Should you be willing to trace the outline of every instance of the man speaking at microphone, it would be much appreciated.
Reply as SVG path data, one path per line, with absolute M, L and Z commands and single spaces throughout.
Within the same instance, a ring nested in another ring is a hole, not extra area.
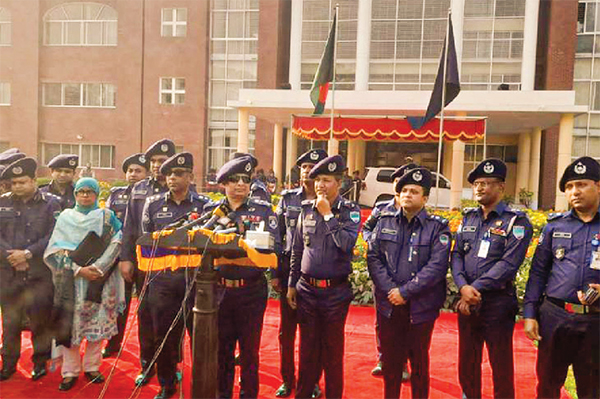
M 241 365 L 241 398 L 257 398 L 259 389 L 259 352 L 262 327 L 268 292 L 266 279 L 263 270 L 256 267 L 240 266 L 238 262 L 246 258 L 242 258 L 219 266 L 220 288 L 223 293 L 219 307 L 218 320 L 219 341 L 218 356 L 218 398 L 231 398 L 233 394 L 233 385 L 235 372 L 234 353 L 236 345 L 239 341 Z M 217 181 L 224 189 L 226 197 L 218 202 L 207 205 L 204 211 L 216 214 L 215 210 L 229 210 L 228 214 L 218 220 L 217 227 L 243 235 L 247 230 L 258 230 L 262 227 L 273 236 L 275 242 L 274 249 L 275 253 L 280 253 L 280 238 L 277 217 L 273 211 L 270 204 L 264 201 L 249 198 L 252 171 L 257 165 L 256 158 L 248 156 L 243 156 L 229 161 L 218 172 Z
M 178 313 L 189 287 L 193 282 L 193 273 L 186 268 L 198 266 L 184 261 L 172 264 L 162 263 L 154 260 L 152 270 L 147 270 L 150 274 L 150 282 L 147 295 L 157 347 L 164 341 L 166 341 L 157 359 L 157 372 L 161 390 L 155 399 L 164 399 L 172 397 L 177 391 L 177 383 L 176 370 L 183 333 L 184 319 L 179 317 L 173 329 L 169 331 Z M 193 155 L 187 151 L 173 155 L 162 164 L 159 172 L 165 177 L 169 191 L 147 198 L 142 215 L 142 229 L 144 233 L 159 231 L 168 227 L 188 214 L 199 213 L 210 200 L 189 189 L 193 179 Z M 192 288 L 186 302 L 186 325 L 190 334 L 193 323 L 193 314 L 194 292 Z

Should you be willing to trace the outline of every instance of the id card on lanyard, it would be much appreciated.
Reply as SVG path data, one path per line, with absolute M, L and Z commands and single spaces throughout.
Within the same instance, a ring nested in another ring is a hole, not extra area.
M 477 256 L 480 258 L 487 258 L 491 243 L 489 239 L 490 237 L 489 229 L 484 235 L 484 236 L 480 244 L 479 249 Z

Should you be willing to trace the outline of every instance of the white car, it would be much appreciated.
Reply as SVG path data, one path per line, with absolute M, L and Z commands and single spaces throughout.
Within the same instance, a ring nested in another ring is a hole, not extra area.
M 373 207 L 377 202 L 389 200 L 394 196 L 394 192 L 393 181 L 390 177 L 397 168 L 389 167 L 368 167 L 366 171 L 365 179 L 363 181 L 366 186 L 360 193 L 359 204 L 364 206 Z M 450 180 L 440 174 L 438 207 L 449 209 L 450 203 L 450 192 L 451 184 Z M 436 204 L 436 194 L 438 190 L 435 186 L 437 173 L 432 171 L 432 176 L 433 182 L 428 201 L 428 205 L 434 207 Z

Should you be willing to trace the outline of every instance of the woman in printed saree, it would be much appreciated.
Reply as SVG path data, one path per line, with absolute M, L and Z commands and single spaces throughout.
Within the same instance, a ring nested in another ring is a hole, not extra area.
M 62 312 L 62 319 L 67 318 L 67 334 L 56 338 L 63 355 L 62 380 L 58 390 L 70 390 L 75 384 L 82 368 L 87 379 L 95 383 L 104 383 L 104 378 L 100 372 L 102 341 L 108 339 L 117 334 L 117 315 L 124 310 L 124 282 L 119 272 L 114 272 L 116 259 L 121 245 L 121 223 L 112 211 L 98 208 L 99 183 L 93 178 L 81 178 L 75 186 L 76 206 L 72 209 L 66 209 L 59 216 L 44 257 L 45 262 L 52 271 L 56 288 L 55 301 L 55 309 L 58 301 L 64 304 L 66 296 L 70 311 Z M 92 231 L 97 235 L 95 251 L 99 255 L 81 264 L 77 264 L 71 257 L 81 262 L 80 257 L 76 256 L 79 245 L 93 236 Z M 88 341 L 82 362 L 80 352 L 80 345 L 84 339 Z M 59 320 L 64 326 L 66 320 Z

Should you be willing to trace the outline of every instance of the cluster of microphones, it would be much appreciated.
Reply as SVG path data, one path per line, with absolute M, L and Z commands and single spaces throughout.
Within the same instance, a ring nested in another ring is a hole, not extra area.
M 201 216 L 196 212 L 191 212 L 187 213 L 165 227 L 164 229 L 183 229 L 190 230 L 194 228 L 199 228 L 224 234 L 233 233 L 242 233 L 249 228 L 246 223 L 238 224 L 235 220 L 235 211 L 231 210 L 227 205 L 221 204 L 220 206 L 202 216 Z

